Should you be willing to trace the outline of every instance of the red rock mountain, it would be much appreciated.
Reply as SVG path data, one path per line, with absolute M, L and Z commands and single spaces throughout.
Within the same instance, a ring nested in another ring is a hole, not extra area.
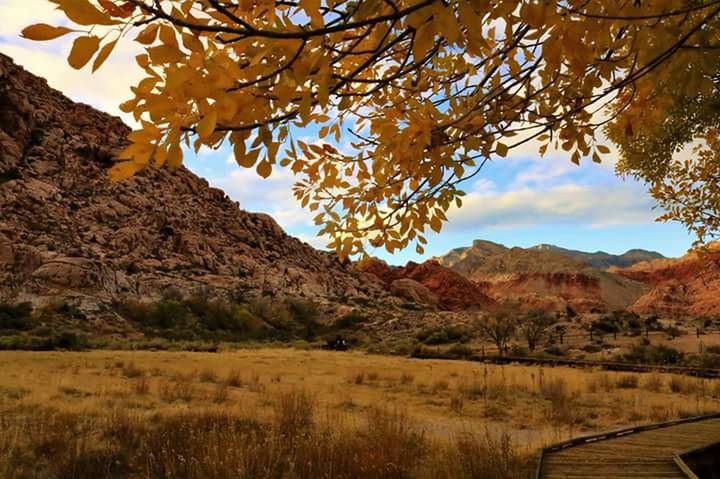
M 630 309 L 640 314 L 714 316 L 720 315 L 720 243 L 711 243 L 705 250 L 693 251 L 679 259 L 665 259 L 639 263 L 628 268 L 612 270 L 619 275 L 651 285 L 651 289 L 630 306 Z
M 421 264 L 410 262 L 405 267 L 392 267 L 377 259 L 371 259 L 360 263 L 361 269 L 378 277 L 386 284 L 390 291 L 395 295 L 417 303 L 435 306 L 447 310 L 485 309 L 491 306 L 496 302 L 487 296 L 480 285 L 470 280 L 433 260 L 427 261 Z
M 490 297 L 498 301 L 513 301 L 528 309 L 543 309 L 553 311 L 565 310 L 568 306 L 577 312 L 603 312 L 627 308 L 646 292 L 647 287 L 641 282 L 595 268 L 580 258 L 579 252 L 546 247 L 522 248 L 510 248 L 488 241 L 476 240 L 470 247 L 454 249 L 446 255 L 437 259 L 440 264 L 466 277 L 482 287 Z
M 59 295 L 76 299 L 89 308 L 101 308 L 106 302 L 126 295 L 136 298 L 156 297 L 168 286 L 187 292 L 206 288 L 221 296 L 241 290 L 250 295 L 294 295 L 329 301 L 338 296 L 372 298 L 385 294 L 379 281 L 349 265 L 340 263 L 334 255 L 321 252 L 286 234 L 268 215 L 245 212 L 222 192 L 182 167 L 174 171 L 150 169 L 124 183 L 110 184 L 106 172 L 117 152 L 125 145 L 128 128 L 120 120 L 70 100 L 48 86 L 45 81 L 25 71 L 0 54 L 0 301 L 31 301 L 38 303 Z

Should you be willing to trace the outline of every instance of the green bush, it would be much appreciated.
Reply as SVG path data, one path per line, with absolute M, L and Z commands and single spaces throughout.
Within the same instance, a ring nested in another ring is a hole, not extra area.
M 18 350 L 41 351 L 64 350 L 82 350 L 89 347 L 89 343 L 85 337 L 72 332 L 61 332 L 48 338 L 33 336 L 16 336 L 0 337 L 0 350 Z
M 367 321 L 367 318 L 363 315 L 357 312 L 353 311 L 337 319 L 334 323 L 334 329 L 355 329 L 358 325 Z
M 436 345 L 460 342 L 466 342 L 470 337 L 469 332 L 463 327 L 454 325 L 437 328 L 430 328 L 420 331 L 416 336 L 418 340 L 428 345 Z
M 545 349 L 544 352 L 549 355 L 560 357 L 565 355 L 564 351 L 557 346 L 550 346 Z
M 473 355 L 473 350 L 469 346 L 461 344 L 454 345 L 448 350 L 448 354 L 454 356 L 465 357 L 469 357 Z
M 684 354 L 674 348 L 663 345 L 654 346 L 652 345 L 634 345 L 629 352 L 619 358 L 624 361 L 639 364 L 677 365 L 683 361 Z
M 32 305 L 29 303 L 20 303 L 15 305 L 0 303 L 0 329 L 11 330 L 27 330 L 32 328 L 31 313 L 32 315 Z

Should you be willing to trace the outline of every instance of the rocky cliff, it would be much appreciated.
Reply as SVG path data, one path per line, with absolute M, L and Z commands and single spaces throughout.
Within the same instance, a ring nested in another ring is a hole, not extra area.
M 633 304 L 630 309 L 639 314 L 654 314 L 666 316 L 720 316 L 720 243 L 711 243 L 704 250 L 692 251 L 681 258 L 673 259 L 664 259 L 640 263 L 628 268 L 612 270 L 619 275 L 650 285 L 651 289 Z
M 48 86 L 45 81 L 23 70 L 8 58 L 0 54 L 0 300 L 41 302 L 59 295 L 73 298 L 89 308 L 99 308 L 118 297 L 153 298 L 172 286 L 185 294 L 202 288 L 219 295 L 243 294 L 273 296 L 298 296 L 330 301 L 339 296 L 371 298 L 384 294 L 381 282 L 347 264 L 341 264 L 334 255 L 321 252 L 286 234 L 268 215 L 245 212 L 222 192 L 184 168 L 171 171 L 152 168 L 121 184 L 110 184 L 106 172 L 125 143 L 129 128 L 116 118 L 73 102 Z
M 420 264 L 412 262 L 403 267 L 394 267 L 376 259 L 369 259 L 360 263 L 361 269 L 381 279 L 391 293 L 408 301 L 429 306 L 435 306 L 440 309 L 454 311 L 474 309 L 486 309 L 494 305 L 495 301 L 486 295 L 482 286 L 441 265 L 436 261 L 430 260 Z
M 643 283 L 593 267 L 582 258 L 554 247 L 510 248 L 489 241 L 477 240 L 469 247 L 455 249 L 436 259 L 440 264 L 482 286 L 485 292 L 496 301 L 511 301 L 527 309 L 542 309 L 552 311 L 562 311 L 569 307 L 577 312 L 604 312 L 626 308 L 634 303 L 648 289 Z

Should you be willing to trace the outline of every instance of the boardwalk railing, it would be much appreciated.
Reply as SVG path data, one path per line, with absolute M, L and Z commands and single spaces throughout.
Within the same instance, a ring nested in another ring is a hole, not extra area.
M 553 452 L 572 447 L 580 446 L 586 444 L 625 436 L 638 433 L 690 423 L 720 418 L 720 413 L 697 416 L 663 422 L 620 429 L 612 431 L 582 436 L 561 442 L 553 444 L 539 450 L 537 460 L 535 478 L 541 479 L 541 475 L 544 455 Z M 686 464 L 685 469 L 690 470 Z M 692 477 L 688 475 L 689 478 L 693 479 L 694 473 Z M 687 451 L 679 454 L 684 455 Z M 686 474 L 685 470 L 681 467 Z
M 413 353 L 412 357 L 420 359 L 431 359 L 462 360 L 498 364 L 508 364 L 512 363 L 547 366 L 563 366 L 579 368 L 596 368 L 611 371 L 636 372 L 660 372 L 692 376 L 702 378 L 720 378 L 720 369 L 713 369 L 690 367 L 663 365 L 633 364 L 631 363 L 577 360 L 557 358 L 540 358 L 490 355 L 486 356 L 477 354 L 467 355 L 454 354 L 424 349 Z

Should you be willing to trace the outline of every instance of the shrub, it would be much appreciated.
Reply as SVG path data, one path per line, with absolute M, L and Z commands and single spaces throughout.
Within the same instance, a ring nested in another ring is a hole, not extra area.
M 26 330 L 31 329 L 32 325 L 31 319 L 32 307 L 31 303 L 26 302 L 13 305 L 10 304 L 0 303 L 0 329 L 19 330 Z
M 134 302 L 127 302 L 118 304 L 117 308 L 120 314 L 125 317 L 140 324 L 141 326 L 164 329 L 174 328 L 184 324 L 187 317 L 187 311 L 182 303 L 174 300 L 163 300 L 153 304 Z
M 428 345 L 436 345 L 457 342 L 464 342 L 470 339 L 470 333 L 466 328 L 456 325 L 452 325 L 439 328 L 430 328 L 420 331 L 416 336 L 418 340 Z
M 650 364 L 673 365 L 681 363 L 685 354 L 675 349 L 664 345 L 652 346 L 654 345 L 634 345 L 631 350 L 620 358 L 625 361 L 638 364 Z
M 187 301 L 186 305 L 189 310 L 197 319 L 200 325 L 211 331 L 228 331 L 243 332 L 249 330 L 249 323 L 253 316 L 245 309 L 237 305 L 217 300 L 209 300 L 202 296 L 196 296 Z
M 363 315 L 357 312 L 353 311 L 337 319 L 334 323 L 334 327 L 337 329 L 353 329 L 357 326 L 367 321 L 367 318 Z
M 79 350 L 86 349 L 88 346 L 87 338 L 78 335 L 72 332 L 61 332 L 61 333 L 46 340 L 45 345 L 46 349 L 51 350 L 61 349 L 62 350 Z
M 720 369 L 720 354 L 711 352 L 705 352 L 707 353 L 692 355 L 686 359 L 686 364 L 702 368 L 711 369 Z M 706 351 L 710 351 L 709 347 Z
M 710 345 L 712 346 L 707 346 L 705 350 L 706 353 L 715 354 L 720 354 L 720 345 Z
M 453 356 L 465 357 L 469 357 L 473 355 L 473 350 L 469 346 L 460 344 L 456 344 L 449 348 L 448 353 Z
M 564 356 L 564 351 L 557 346 L 552 346 L 545 349 L 544 352 L 547 354 L 560 357 L 560 356 Z

